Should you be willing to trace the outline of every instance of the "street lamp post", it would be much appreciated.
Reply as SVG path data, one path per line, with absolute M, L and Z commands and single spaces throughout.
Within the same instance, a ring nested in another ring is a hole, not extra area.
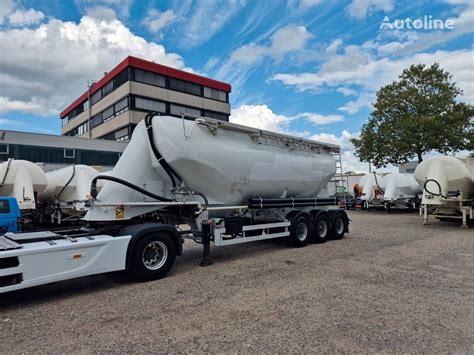
M 91 118 L 91 89 L 93 86 L 97 81 L 98 80 L 88 80 L 87 84 L 88 88 L 88 109 L 89 115 L 87 127 L 88 125 L 89 138 L 92 138 L 91 129 L 92 131 Z

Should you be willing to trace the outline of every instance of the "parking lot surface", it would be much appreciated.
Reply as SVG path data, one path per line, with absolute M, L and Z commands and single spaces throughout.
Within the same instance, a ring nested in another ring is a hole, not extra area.
M 201 257 L 201 247 L 187 240 L 183 257 L 179 258 L 168 277 L 154 282 L 134 283 L 119 273 L 88 277 L 0 295 L 0 352 L 222 352 L 429 352 L 474 353 L 474 229 L 464 230 L 456 224 L 433 221 L 430 226 L 423 226 L 420 217 L 415 214 L 350 211 L 350 234 L 342 240 L 310 245 L 297 249 L 287 247 L 283 240 L 278 240 L 212 249 L 214 265 L 206 268 L 197 267 Z

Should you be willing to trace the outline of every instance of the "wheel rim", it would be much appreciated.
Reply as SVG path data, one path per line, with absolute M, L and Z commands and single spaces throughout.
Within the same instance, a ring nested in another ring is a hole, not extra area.
M 336 221 L 335 225 L 336 233 L 339 235 L 343 233 L 344 231 L 344 220 L 343 222 L 342 218 L 337 218 Z
M 320 238 L 325 238 L 327 234 L 328 226 L 327 227 L 327 222 L 323 220 L 320 220 L 317 227 L 318 234 Z
M 159 241 L 152 241 L 145 247 L 142 254 L 142 258 L 143 264 L 147 269 L 152 270 L 156 270 L 162 267 L 165 263 L 167 259 L 168 255 L 168 251 L 167 247 L 163 242 Z
M 306 224 L 307 223 L 302 222 L 298 224 L 296 234 L 297 234 L 297 238 L 301 241 L 305 241 L 307 239 L 308 233 L 308 228 Z

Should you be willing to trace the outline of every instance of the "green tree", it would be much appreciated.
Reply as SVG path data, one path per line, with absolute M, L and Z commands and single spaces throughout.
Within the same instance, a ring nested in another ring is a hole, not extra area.
M 436 63 L 429 67 L 421 64 L 412 66 L 404 70 L 397 81 L 381 88 L 377 93 L 377 99 L 372 112 L 367 123 L 363 125 L 360 137 L 352 140 L 356 150 L 356 154 L 361 161 L 370 162 L 378 168 L 390 164 L 398 165 L 406 162 L 416 157 L 421 163 L 423 154 L 433 150 L 442 153 L 451 153 L 465 149 L 473 150 L 474 146 L 473 142 L 474 134 L 473 126 L 474 106 L 455 101 L 457 97 L 463 93 L 452 80 L 452 75 L 440 68 Z

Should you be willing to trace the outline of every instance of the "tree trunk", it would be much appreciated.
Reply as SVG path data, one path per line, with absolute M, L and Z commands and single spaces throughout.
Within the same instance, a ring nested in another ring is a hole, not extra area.
M 422 153 L 423 152 L 419 151 L 417 153 L 418 160 L 418 164 L 419 164 L 423 161 L 422 157 Z

